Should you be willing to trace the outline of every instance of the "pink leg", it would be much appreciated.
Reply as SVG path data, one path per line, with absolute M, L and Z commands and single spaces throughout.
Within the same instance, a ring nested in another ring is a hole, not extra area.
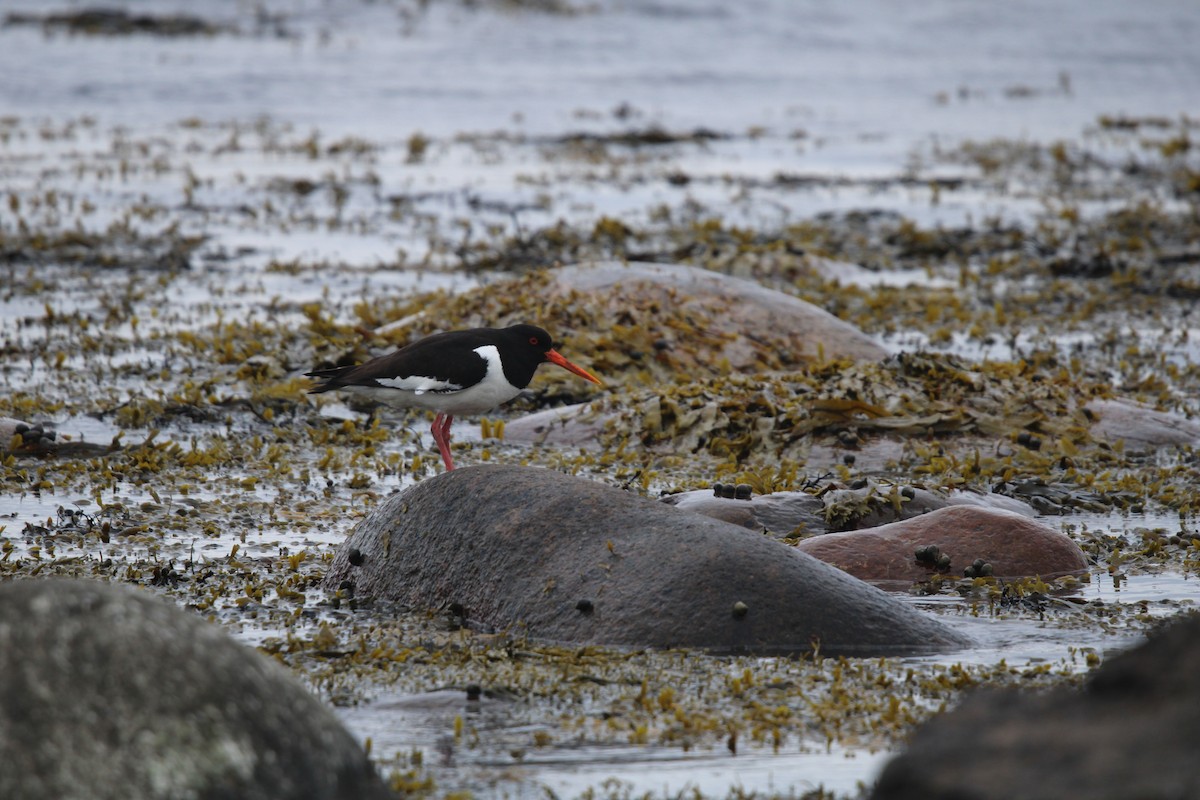
M 453 415 L 438 413 L 435 417 L 431 430 L 433 436 L 448 472 L 454 469 L 453 459 L 450 450 L 449 436 Z

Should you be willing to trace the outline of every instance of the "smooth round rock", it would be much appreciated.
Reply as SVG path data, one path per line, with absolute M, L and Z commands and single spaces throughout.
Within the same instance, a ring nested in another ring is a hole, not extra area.
M 872 800 L 975 800 L 1088 798 L 1092 800 L 1125 800 L 1129 798 L 1193 798 L 1199 796 L 1200 760 L 1196 758 L 1196 744 L 1200 737 L 1200 618 L 1194 616 L 1175 622 L 1141 646 L 1113 658 L 1098 669 L 1082 691 L 1068 687 L 1045 692 L 998 690 L 971 695 L 956 709 L 919 727 L 905 751 L 886 765 L 871 796 Z
M 948 575 L 962 577 L 962 569 L 978 558 L 990 563 L 996 578 L 1015 578 L 1029 576 L 1049 578 L 1082 573 L 1088 569 L 1087 557 L 1067 535 L 1029 517 L 1013 512 L 966 505 L 944 507 L 912 518 L 868 529 L 827 534 L 804 540 L 797 546 L 802 551 L 838 567 L 863 580 L 890 588 L 896 588 L 929 579 L 935 571 L 931 566 L 917 561 L 914 555 L 916 548 L 932 544 L 952 558 Z
M 822 499 L 804 492 L 777 492 L 755 496 L 748 500 L 716 497 L 712 490 L 697 490 L 665 496 L 660 501 L 680 509 L 722 520 L 757 532 L 768 532 L 781 538 L 800 533 L 824 532 L 828 530 L 822 513 L 824 506 Z
M 968 645 L 969 639 L 891 596 L 790 547 L 744 528 L 677 509 L 600 483 L 543 469 L 489 465 L 461 468 L 423 481 L 383 502 L 363 520 L 339 550 L 323 584 L 328 591 L 341 590 L 418 609 L 458 609 L 469 625 L 550 642 L 652 648 L 693 647 L 717 652 L 802 653 L 819 643 L 821 653 L 868 655 L 944 650 Z M 361 554 L 361 566 L 350 564 L 351 551 Z
M 794 354 L 805 359 L 825 358 L 876 361 L 888 355 L 885 348 L 859 329 L 811 303 L 752 281 L 688 265 L 644 262 L 598 261 L 565 266 L 547 273 L 553 282 L 546 289 L 563 293 L 601 294 L 617 305 L 626 294 L 640 298 L 658 296 L 672 307 L 692 307 L 713 312 L 713 324 L 731 337 L 722 352 L 709 354 L 714 361 L 721 357 L 727 358 L 734 369 L 756 364 L 754 340 L 786 338 Z
M 1200 423 L 1175 412 L 1161 412 L 1143 404 L 1125 400 L 1091 399 L 1084 408 L 1096 416 L 1091 431 L 1094 437 L 1114 442 L 1121 441 L 1130 451 L 1148 451 L 1163 447 L 1200 445 Z
M 506 421 L 504 432 L 504 441 L 557 446 L 574 446 L 597 445 L 607 423 L 614 415 L 595 412 L 590 403 L 579 403 L 545 409 Z
M 1034 514 L 1033 508 L 1020 500 L 994 493 L 985 494 L 965 491 L 937 492 L 920 487 L 899 487 L 872 482 L 864 489 L 835 489 L 822 494 L 825 507 L 830 510 L 839 505 L 853 513 L 847 517 L 841 514 L 824 514 L 825 518 L 839 519 L 836 530 L 846 530 L 874 528 L 900 520 L 913 518 L 939 509 L 957 505 L 967 505 L 1015 512 L 1031 518 Z
M 98 582 L 52 579 L 13 581 L 0 586 L 0 797 L 26 800 L 192 798 L 243 800 L 390 798 L 364 752 L 338 719 L 281 666 L 231 639 L 217 627 L 143 591 Z

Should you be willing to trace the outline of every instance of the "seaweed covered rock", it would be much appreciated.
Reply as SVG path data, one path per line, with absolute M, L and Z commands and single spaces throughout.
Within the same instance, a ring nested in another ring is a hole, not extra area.
M 145 593 L 104 583 L 55 579 L 12 581 L 0 588 L 0 797 L 45 800 L 68 798 L 320 798 L 380 798 L 389 796 L 361 747 L 333 715 L 280 666 L 232 640 L 218 628 Z
M 705 333 L 726 339 L 713 351 L 698 356 L 709 366 L 724 357 L 735 370 L 761 366 L 761 342 L 776 342 L 792 364 L 822 359 L 879 360 L 887 354 L 885 349 L 862 331 L 810 303 L 755 282 L 688 265 L 639 262 L 601 261 L 566 266 L 550 272 L 552 290 L 562 295 L 601 297 L 617 317 L 622 310 L 652 303 L 676 313 L 699 315 L 705 320 Z M 672 349 L 687 349 L 688 341 L 672 343 Z
M 790 547 L 746 529 L 670 507 L 603 484 L 542 469 L 489 465 L 458 469 L 424 481 L 388 499 L 363 520 L 339 550 L 325 580 L 325 588 L 420 609 L 448 609 L 473 626 L 525 635 L 541 641 L 639 647 L 696 647 L 718 652 L 801 653 L 819 644 L 821 652 L 866 655 L 951 649 L 969 644 L 963 636 L 879 590 Z
M 54 446 L 57 435 L 53 428 L 41 423 L 32 423 L 8 417 L 0 417 L 0 453 L 21 452 L 39 454 L 45 452 Z
M 39 456 L 54 455 L 81 457 L 102 455 L 119 449 L 118 444 L 102 445 L 81 441 L 73 441 L 68 437 L 61 437 L 50 423 L 33 423 L 8 417 L 0 417 L 0 454 L 31 455 Z
M 991 566 L 987 574 L 1002 578 L 1033 576 L 1048 578 L 1085 572 L 1088 565 L 1086 556 L 1067 535 L 1019 513 L 967 505 L 958 505 L 943 508 L 912 518 L 868 529 L 827 534 L 804 540 L 797 545 L 801 551 L 834 565 L 865 581 L 893 588 L 929 579 L 934 573 L 962 577 L 965 568 L 979 559 Z M 936 555 L 927 550 L 931 545 L 938 549 Z M 938 564 L 943 555 L 946 562 Z
M 374 334 L 398 345 L 444 329 L 445 319 L 456 319 L 460 327 L 499 326 L 534 319 L 566 340 L 562 344 L 572 352 L 589 354 L 585 365 L 611 385 L 658 386 L 683 380 L 696 381 L 737 372 L 750 373 L 798 369 L 815 362 L 877 362 L 887 355 L 885 348 L 861 330 L 809 302 L 746 279 L 682 264 L 599 261 L 540 271 L 449 297 L 426 297 L 415 312 L 376 330 Z M 540 379 L 538 391 L 543 398 L 555 397 L 558 402 L 579 398 L 578 387 L 559 388 L 560 380 L 551 373 Z
M 1200 734 L 1200 617 L 1193 615 L 1175 623 L 1139 647 L 1117 656 L 1097 670 L 1082 691 L 1064 688 L 1038 693 L 1010 690 L 983 692 L 968 698 L 959 707 L 919 728 L 905 752 L 886 765 L 871 797 L 875 800 L 949 800 L 953 798 L 1050 800 L 1071 797 L 1111 800 L 1122 798 L 1195 798 L 1200 784 L 1200 761 L 1194 757 Z

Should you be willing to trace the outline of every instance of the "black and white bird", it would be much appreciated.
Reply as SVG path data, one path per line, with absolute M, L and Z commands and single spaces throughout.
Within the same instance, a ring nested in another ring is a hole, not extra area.
M 320 393 L 335 390 L 361 395 L 397 408 L 421 408 L 436 412 L 431 432 L 448 471 L 454 469 L 450 446 L 450 427 L 455 415 L 483 413 L 516 397 L 530 382 L 541 363 L 553 363 L 597 384 L 602 382 L 584 369 L 567 360 L 554 349 L 551 337 L 544 329 L 525 323 L 503 328 L 479 328 L 435 334 L 407 345 L 393 353 L 375 358 L 363 364 L 315 370 L 305 374 L 321 381 L 310 393 Z

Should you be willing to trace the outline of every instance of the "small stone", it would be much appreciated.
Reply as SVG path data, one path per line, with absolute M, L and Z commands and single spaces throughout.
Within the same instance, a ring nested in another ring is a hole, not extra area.
M 732 613 L 735 619 L 742 619 L 747 615 L 749 608 L 743 601 L 738 601 L 733 604 Z
M 575 609 L 586 615 L 593 613 L 594 609 L 594 605 L 592 601 L 588 599 L 581 599 L 576 604 Z
M 915 551 L 916 561 L 932 565 L 937 564 L 941 555 L 941 549 L 936 545 L 931 544 L 922 546 Z
M 357 567 L 362 565 L 365 561 L 365 557 L 360 550 L 356 548 L 352 548 L 349 552 L 348 556 L 348 560 L 351 565 Z
M 742 500 L 748 500 L 752 499 L 753 493 L 752 487 L 749 484 L 741 483 L 736 485 L 734 493 L 734 498 Z

